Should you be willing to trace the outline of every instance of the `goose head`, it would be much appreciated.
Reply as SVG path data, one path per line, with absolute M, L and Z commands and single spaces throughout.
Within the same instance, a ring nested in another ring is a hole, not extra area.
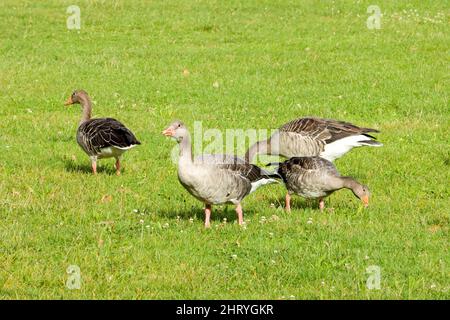
M 370 193 L 369 189 L 366 185 L 358 184 L 360 183 L 353 185 L 352 189 L 351 189 L 355 196 L 359 198 L 363 203 L 364 207 L 368 207 L 369 203 L 369 199 Z
M 84 102 L 89 101 L 89 97 L 86 91 L 82 90 L 75 90 L 68 98 L 65 102 L 64 105 L 68 106 L 69 105 L 78 104 L 82 104 L 82 102 Z
M 174 138 L 179 144 L 184 139 L 186 139 L 189 135 L 189 133 L 187 128 L 184 124 L 184 123 L 178 120 L 177 120 L 173 122 L 162 132 L 163 135 Z

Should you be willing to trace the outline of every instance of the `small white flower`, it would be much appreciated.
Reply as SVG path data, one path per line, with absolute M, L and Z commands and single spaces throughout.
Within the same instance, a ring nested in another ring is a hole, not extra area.
M 367 255 L 363 258 L 366 260 L 370 259 L 371 258 Z
M 237 259 L 237 255 L 236 254 L 232 254 L 234 255 L 231 255 L 232 260 L 233 259 Z
M 133 209 L 134 214 L 135 213 L 138 213 L 140 211 L 137 209 Z
M 271 260 L 271 263 L 274 264 L 277 262 L 275 260 Z
M 144 222 L 144 220 L 142 219 L 139 221 L 142 225 Z
M 161 226 L 164 228 L 168 228 L 169 226 L 169 224 L 167 223 L 165 223 Z
M 191 217 L 189 220 L 190 223 L 193 223 L 194 221 L 193 217 L 192 219 Z

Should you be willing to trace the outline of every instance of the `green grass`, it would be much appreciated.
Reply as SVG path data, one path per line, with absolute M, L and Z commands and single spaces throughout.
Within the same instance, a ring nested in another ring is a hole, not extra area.
M 449 299 L 449 237 L 449 47 L 449 5 L 439 1 L 197 1 L 79 1 L 82 23 L 80 32 L 66 30 L 66 8 L 74 1 L 29 1 L 3 0 L 0 4 L 0 256 L 0 299 L 79 299 L 83 298 L 106 299 L 220 299 L 224 298 L 285 299 Z M 339 119 L 382 130 L 378 137 L 385 147 L 356 149 L 335 163 L 342 174 L 353 176 L 372 188 L 371 206 L 365 211 L 349 191 L 335 192 L 325 204 L 334 210 L 319 212 L 316 204 L 310 206 L 302 199 L 295 196 L 291 215 L 281 209 L 284 193 L 283 185 L 267 186 L 243 200 L 247 230 L 237 227 L 232 207 L 215 207 L 210 231 L 203 228 L 202 204 L 190 196 L 179 183 L 170 156 L 174 143 L 159 133 L 174 119 L 182 119 L 191 129 L 195 121 L 203 121 L 203 128 L 275 128 L 291 119 L 309 115 Z M 99 176 L 89 174 L 89 160 L 74 141 L 80 115 L 79 107 L 65 108 L 62 102 L 76 88 L 86 89 L 95 100 L 94 115 L 117 117 L 133 130 L 143 144 L 125 155 L 123 176 L 113 175 L 113 160 L 101 160 Z M 370 4 L 378 4 L 383 13 L 381 30 L 367 30 L 367 8 Z M 79 265 L 83 283 L 79 290 L 69 290 L 65 285 L 68 265 Z M 381 290 L 366 289 L 366 268 L 372 264 L 381 267 Z

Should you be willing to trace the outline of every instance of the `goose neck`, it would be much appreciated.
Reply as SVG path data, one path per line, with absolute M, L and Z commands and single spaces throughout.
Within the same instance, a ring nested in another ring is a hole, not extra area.
M 182 163 L 192 163 L 192 149 L 190 136 L 188 133 L 187 135 L 183 137 L 179 145 L 180 151 L 179 155 L 180 157 L 179 162 Z
M 89 97 L 85 96 L 80 99 L 80 103 L 82 107 L 82 114 L 81 123 L 82 123 L 91 119 L 92 107 L 92 103 Z

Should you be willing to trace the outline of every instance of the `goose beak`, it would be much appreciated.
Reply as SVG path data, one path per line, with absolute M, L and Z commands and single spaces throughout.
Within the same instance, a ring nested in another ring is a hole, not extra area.
M 70 97 L 65 101 L 64 105 L 66 106 L 71 105 L 73 104 L 72 97 Z
M 367 208 L 369 204 L 369 197 L 367 195 L 363 195 L 365 196 L 362 196 L 361 200 L 362 200 L 364 207 L 365 207 Z
M 163 135 L 171 137 L 175 135 L 175 131 L 171 128 L 170 127 L 168 128 L 163 131 L 162 132 Z

